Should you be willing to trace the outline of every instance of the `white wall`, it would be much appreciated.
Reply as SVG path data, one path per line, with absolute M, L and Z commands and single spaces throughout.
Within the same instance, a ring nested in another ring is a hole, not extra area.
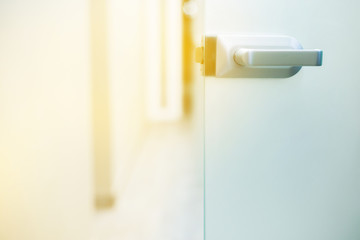
M 113 179 L 112 184 L 112 189 L 114 194 L 121 194 L 131 174 L 134 163 L 134 158 L 138 153 L 145 126 L 144 111 L 144 60 L 143 17 L 142 1 L 138 0 L 134 1 L 127 1 L 107 0 L 108 47 L 109 67 L 110 104 L 111 118 L 111 155 Z
M 12 0 L 1 0 L 0 5 L 0 208 L 0 240 L 46 240 L 50 239 L 75 240 L 87 239 L 87 235 L 92 207 L 92 160 L 90 148 L 91 140 L 90 125 L 89 50 L 88 2 L 84 0 L 72 1 L 38 0 L 34 1 Z

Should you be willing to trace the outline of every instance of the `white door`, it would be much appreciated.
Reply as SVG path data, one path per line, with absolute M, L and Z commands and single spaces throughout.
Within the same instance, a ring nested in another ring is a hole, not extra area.
M 246 34 L 288 35 L 294 37 L 306 48 L 321 48 L 323 52 L 323 67 L 304 67 L 295 76 L 288 78 L 231 78 L 205 77 L 205 240 L 231 239 L 252 240 L 351 240 L 360 239 L 360 70 L 358 58 L 360 37 L 359 18 L 360 1 L 351 0 L 338 1 L 312 0 L 221 0 L 205 0 L 205 32 L 213 34 L 227 33 Z

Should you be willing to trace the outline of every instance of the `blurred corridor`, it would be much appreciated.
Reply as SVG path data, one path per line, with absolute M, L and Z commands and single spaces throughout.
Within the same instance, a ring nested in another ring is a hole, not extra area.
M 195 239 L 203 239 L 203 196 L 202 161 L 196 160 L 201 158 L 196 148 L 197 144 L 192 139 L 196 139 L 188 125 L 179 125 L 157 126 L 150 131 L 132 169 L 132 173 L 127 182 L 125 188 L 118 197 L 118 203 L 115 210 L 102 211 L 96 214 L 94 229 L 94 239 Z
M 203 239 L 203 82 L 199 67 L 195 65 L 193 53 L 196 44 L 201 42 L 201 0 L 174 1 L 162 0 L 75 0 L 58 1 L 52 0 L 17 1 L 1 0 L 0 6 L 0 240 L 94 240 Z

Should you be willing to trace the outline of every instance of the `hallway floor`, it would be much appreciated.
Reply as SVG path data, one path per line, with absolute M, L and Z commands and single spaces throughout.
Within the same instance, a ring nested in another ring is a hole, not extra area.
M 203 186 L 202 153 L 201 137 L 186 124 L 180 125 L 157 125 L 151 128 L 134 164 L 131 176 L 127 185 L 122 194 L 118 196 L 116 205 L 113 210 L 101 211 L 96 214 L 92 240 L 203 240 Z

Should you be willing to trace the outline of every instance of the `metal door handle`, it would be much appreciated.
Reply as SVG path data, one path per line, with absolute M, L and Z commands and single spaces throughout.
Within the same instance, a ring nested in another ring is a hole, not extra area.
M 244 48 L 240 48 L 235 51 L 234 55 L 234 59 L 236 63 L 242 66 L 254 67 L 259 66 L 322 66 L 322 50 L 316 49 L 256 49 Z
M 293 37 L 278 35 L 252 35 L 230 34 L 219 34 L 217 35 L 208 35 L 204 37 L 202 46 L 196 49 L 196 61 L 202 64 L 202 69 L 205 76 L 213 76 L 221 78 L 287 78 L 296 74 L 304 66 L 321 66 L 322 62 L 323 54 L 322 50 L 316 49 L 303 49 L 302 45 Z

